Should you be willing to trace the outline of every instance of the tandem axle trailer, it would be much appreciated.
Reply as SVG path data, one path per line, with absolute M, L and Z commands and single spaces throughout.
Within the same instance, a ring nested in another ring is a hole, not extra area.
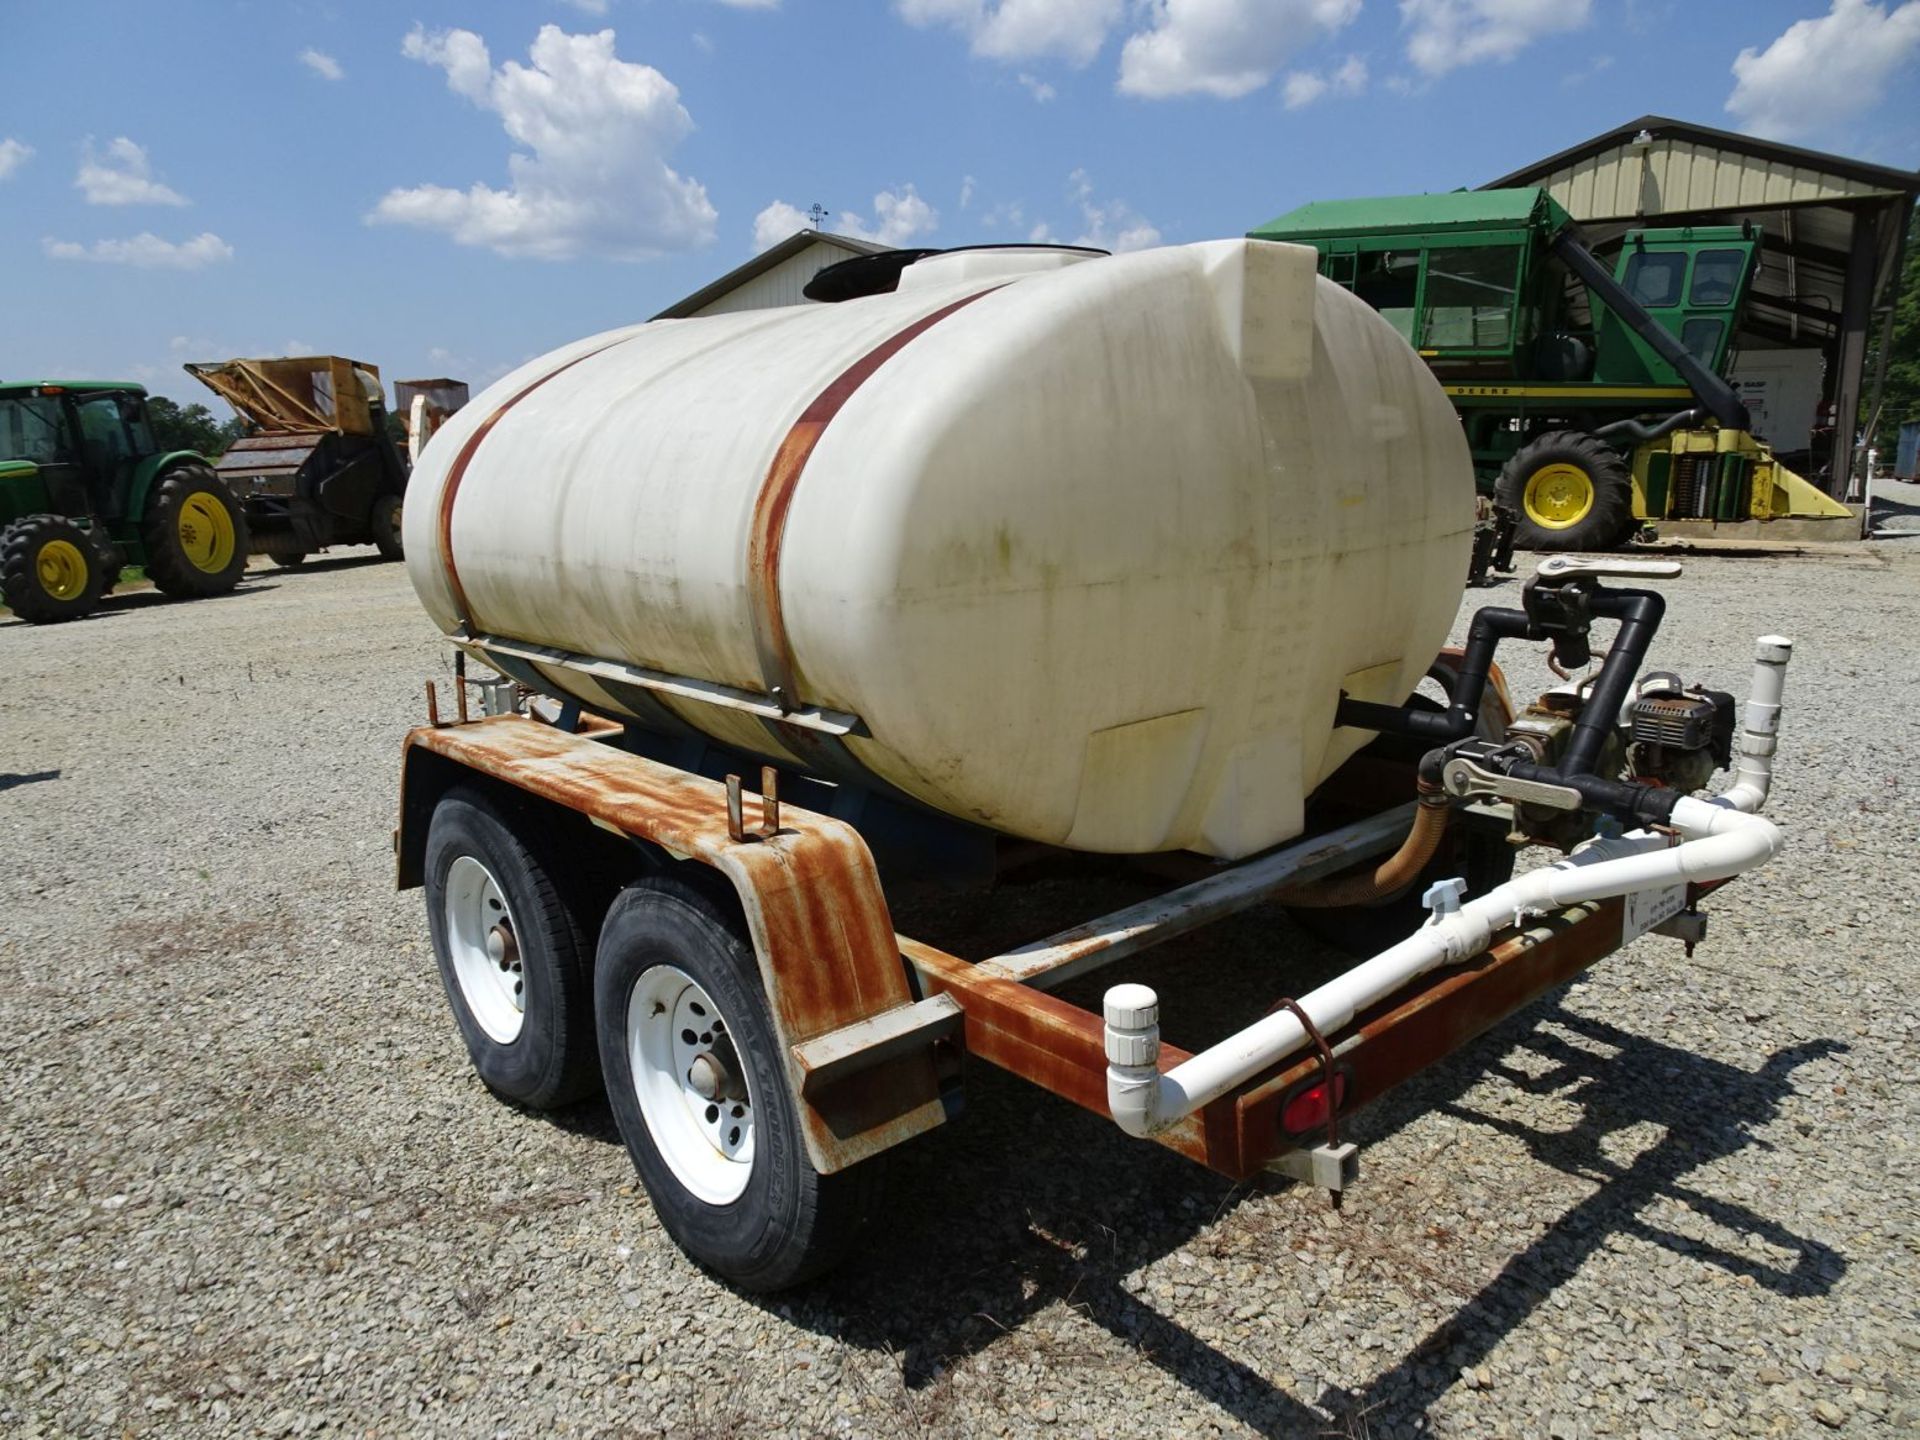
M 1651 929 L 1694 944 L 1704 935 L 1703 896 L 1780 849 L 1779 830 L 1756 814 L 1769 786 L 1788 641 L 1763 639 L 1739 736 L 1730 696 L 1637 672 L 1660 616 L 1654 592 L 1602 588 L 1601 574 L 1677 574 L 1670 563 L 1551 559 L 1528 588 L 1526 610 L 1482 610 L 1466 647 L 1440 657 L 1446 705 L 1343 706 L 1340 718 L 1384 736 L 1323 786 L 1316 834 L 1238 863 L 1154 856 L 1155 870 L 1192 876 L 1151 898 L 1003 953 L 966 957 L 897 932 L 875 852 L 857 825 L 781 800 L 779 771 L 744 765 L 718 780 L 649 755 L 629 730 L 500 680 L 471 708 L 464 668 L 452 716 L 429 689 L 429 723 L 407 735 L 396 851 L 401 888 L 425 887 L 437 961 L 460 1028 L 483 1079 L 508 1098 L 537 1107 L 564 1104 L 601 1086 L 661 1220 L 688 1253 L 746 1289 L 774 1289 L 815 1275 L 844 1253 L 873 1199 L 878 1158 L 953 1114 L 969 1057 L 1007 1070 L 1232 1179 L 1274 1169 L 1338 1193 L 1357 1176 L 1356 1148 L 1338 1137 L 1345 1117 Z M 1108 987 L 1099 1014 L 1053 992 L 1072 980 L 1264 903 L 1409 912 L 1412 893 L 1424 904 L 1394 942 L 1308 995 L 1259 997 L 1244 1029 L 1194 1054 L 1160 1038 L 1160 996 L 1136 982 Z M 1593 618 L 1621 621 L 1599 673 L 1514 712 L 1491 654 L 1502 637 L 1550 641 L 1560 664 L 1584 665 Z M 1430 879 L 1451 855 L 1436 837 L 1452 832 L 1557 847 L 1565 858 L 1469 894 L 1463 878 Z M 1716 767 L 1734 764 L 1735 784 L 1716 800 L 1687 798 Z

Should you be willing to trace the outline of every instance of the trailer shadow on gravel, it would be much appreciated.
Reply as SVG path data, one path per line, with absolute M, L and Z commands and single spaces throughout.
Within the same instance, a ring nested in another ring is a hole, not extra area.
M 1345 1134 L 1366 1146 L 1436 1108 L 1462 1122 L 1489 1126 L 1519 1141 L 1535 1159 L 1595 1186 L 1458 1308 L 1357 1391 L 1330 1389 L 1305 1404 L 1228 1343 L 1204 1339 L 1129 1287 L 1134 1272 L 1192 1244 L 1245 1263 L 1290 1261 L 1312 1209 L 1283 1212 L 1281 1223 L 1207 1230 L 1254 1191 L 1286 1188 L 1280 1180 L 1235 1186 L 1162 1149 L 1126 1139 L 1109 1123 L 980 1065 L 968 1075 L 973 1115 L 897 1152 L 886 1205 L 863 1258 L 810 1291 L 765 1303 L 783 1318 L 843 1344 L 893 1356 L 902 1373 L 901 1420 L 909 1424 L 937 1421 L 947 1374 L 996 1341 L 1026 1346 L 1041 1369 L 1110 1364 L 1109 1354 L 1076 1349 L 1035 1316 L 1061 1302 L 1254 1431 L 1268 1435 L 1339 1433 L 1398 1432 L 1434 1404 L 1614 1237 L 1639 1238 L 1788 1297 L 1826 1294 L 1846 1269 L 1838 1251 L 1687 1183 L 1688 1174 L 1764 1141 L 1753 1133 L 1775 1117 L 1799 1067 L 1846 1048 L 1821 1040 L 1778 1050 L 1748 1071 L 1568 1011 L 1558 991 L 1356 1118 Z M 1578 1109 L 1578 1123 L 1548 1133 L 1479 1110 L 1466 1098 L 1489 1073 Z M 1315 1240 L 1410 1270 L 1432 1267 L 1432 1255 L 1382 1248 L 1356 1205 L 1336 1236 L 1312 1226 Z M 1748 1249 L 1734 1249 L 1668 1232 L 1647 1216 L 1662 1200 L 1677 1203 Z M 1662 1136 L 1625 1161 L 1608 1139 L 1651 1126 Z M 1210 1314 L 1223 1320 L 1236 1310 L 1233 1297 L 1205 1296 Z M 1293 1303 L 1268 1292 L 1248 1295 L 1269 1313 Z M 1194 1269 L 1196 1292 L 1212 1282 Z

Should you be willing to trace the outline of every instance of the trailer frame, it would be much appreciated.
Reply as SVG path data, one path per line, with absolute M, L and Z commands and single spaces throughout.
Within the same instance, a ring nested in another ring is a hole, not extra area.
M 463 687 L 457 717 L 443 721 L 430 697 L 430 721 L 405 739 L 400 822 L 394 837 L 400 888 L 422 885 L 427 830 L 439 796 L 466 776 L 583 816 L 603 833 L 640 843 L 670 864 L 704 864 L 726 878 L 741 904 L 784 1053 L 782 1059 L 812 1165 L 824 1175 L 850 1167 L 944 1123 L 956 1100 L 963 1057 L 975 1056 L 1102 1116 L 1110 1113 L 1103 1017 L 1049 992 L 1049 987 L 1263 902 L 1283 887 L 1330 874 L 1400 843 L 1413 807 L 1389 801 L 1350 824 L 1240 862 L 1205 865 L 1200 877 L 1150 899 L 1000 955 L 969 960 L 896 932 L 873 853 L 852 825 L 779 801 L 777 774 L 764 770 L 756 794 L 739 774 L 715 781 L 621 748 L 622 727 L 592 716 L 469 715 Z M 1484 953 L 1426 974 L 1325 1037 L 1326 1049 L 1288 1057 L 1152 1136 L 1163 1145 L 1236 1181 L 1288 1163 L 1290 1152 L 1317 1149 L 1342 1118 L 1463 1046 L 1549 989 L 1572 979 L 1636 936 L 1619 899 L 1581 904 L 1501 933 Z M 1322 1085 L 1299 1130 L 1286 1126 L 1288 1103 Z M 1302 1166 L 1296 1157 L 1288 1172 L 1319 1176 L 1337 1189 L 1342 1166 Z M 1164 1043 L 1155 1061 L 1163 1074 L 1191 1057 Z M 1688 888 L 1690 907 L 1713 884 Z

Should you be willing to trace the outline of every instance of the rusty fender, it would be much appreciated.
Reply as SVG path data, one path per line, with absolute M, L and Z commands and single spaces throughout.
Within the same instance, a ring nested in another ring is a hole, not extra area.
M 406 737 L 400 827 L 395 836 L 400 888 L 418 886 L 432 807 L 453 772 L 468 770 L 586 816 L 601 828 L 648 842 L 680 859 L 709 865 L 730 880 L 742 906 L 782 1046 L 784 1063 L 812 1162 L 821 1174 L 838 1171 L 933 1128 L 944 1121 L 934 1049 L 958 1034 L 958 1006 L 943 998 L 915 1003 L 872 856 L 852 827 L 790 805 L 779 808 L 777 833 L 730 835 L 727 787 L 602 743 L 617 728 L 598 723 L 581 735 L 513 715 L 414 730 Z M 743 799 L 751 821 L 761 799 Z

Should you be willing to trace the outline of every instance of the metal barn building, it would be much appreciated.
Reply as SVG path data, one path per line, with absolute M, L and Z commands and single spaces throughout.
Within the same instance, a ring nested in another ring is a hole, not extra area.
M 1603 247 L 1641 226 L 1752 224 L 1762 232 L 1762 259 L 1733 375 L 1800 372 L 1808 376 L 1808 412 L 1837 418 L 1833 431 L 1853 443 L 1852 422 L 1864 394 L 1876 410 L 1879 377 L 1864 373 L 1870 334 L 1890 330 L 1909 218 L 1920 187 L 1919 175 L 1648 114 L 1490 182 L 1484 189 L 1541 186 L 1580 223 L 1590 242 Z M 1808 475 L 1842 498 L 1864 459 L 1864 442 L 1835 458 L 1829 475 Z M 1768 435 L 1783 452 L 1801 449 L 1790 434 Z
M 851 257 L 879 253 L 892 247 L 827 232 L 807 229 L 795 233 L 739 267 L 655 315 L 654 319 L 680 318 L 803 304 L 803 288 L 820 269 Z

